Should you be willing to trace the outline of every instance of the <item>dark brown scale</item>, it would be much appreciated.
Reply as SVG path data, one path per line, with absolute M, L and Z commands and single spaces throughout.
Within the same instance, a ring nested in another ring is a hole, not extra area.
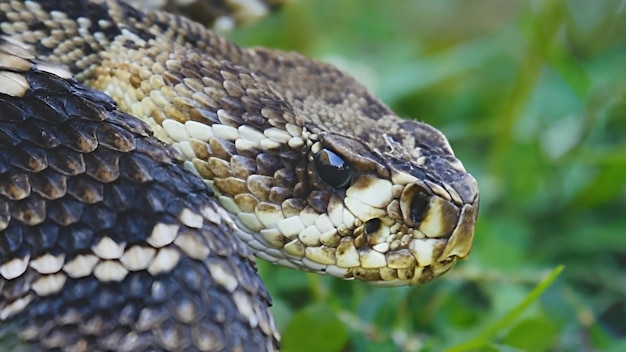
M 293 192 L 292 188 L 280 187 L 272 187 L 270 191 L 269 198 L 270 202 L 271 202 L 275 204 L 280 204 L 284 201 L 293 197 Z
M 152 159 L 162 163 L 166 163 L 168 164 L 173 162 L 173 159 L 177 158 L 178 154 L 175 150 L 167 149 L 162 148 L 163 143 L 155 139 L 151 138 L 141 139 L 135 140 L 135 148 L 137 152 L 147 155 Z
M 220 71 L 220 64 L 211 56 L 200 58 L 200 60 L 192 60 L 192 58 L 199 58 L 198 53 L 189 49 L 190 56 L 186 57 L 184 61 L 183 61 L 185 65 L 189 65 L 190 69 L 196 72 L 185 71 L 183 74 L 187 77 L 197 77 L 207 79 L 209 79 L 210 84 L 206 85 L 216 87 L 221 86 L 224 80 Z
M 59 134 L 59 139 L 62 141 L 63 145 L 77 152 L 90 152 L 96 149 L 98 145 L 98 141 L 96 137 L 96 132 L 97 126 L 87 123 L 87 121 L 73 120 L 68 123 L 63 125 L 63 128 L 58 130 Z
M 89 119 L 96 120 L 101 120 L 106 116 L 100 113 L 101 108 L 92 103 L 84 103 L 85 100 L 80 98 L 79 96 L 71 96 L 67 97 L 64 97 L 63 104 L 64 109 L 66 115 L 85 116 L 89 116 Z M 105 102 L 104 105 L 110 105 L 110 103 Z
M 65 248 L 67 252 L 83 253 L 88 251 L 97 237 L 96 232 L 83 223 L 78 223 L 63 228 L 66 234 L 71 234 L 71 236 L 66 235 L 59 238 L 58 246 L 61 248 Z
M 148 136 L 152 135 L 151 128 L 144 122 L 138 119 L 129 119 L 128 115 L 115 111 L 114 113 L 107 115 L 101 115 L 110 117 L 110 124 L 117 126 L 133 134 L 140 136 Z M 139 143 L 147 143 L 153 139 L 149 139 L 145 140 L 141 139 L 134 142 Z M 105 95 L 106 99 L 109 97 Z
M 307 159 L 302 155 L 301 151 L 297 151 L 289 148 L 284 148 L 280 150 L 279 155 L 281 159 L 285 166 L 290 167 L 294 167 L 295 165 L 303 163 L 303 161 Z
M 8 155 L 0 154 L 0 175 L 7 173 L 10 169 L 10 166 L 8 160 L 9 156 Z
M 22 226 L 11 226 L 2 230 L 2 236 L 0 236 L 0 255 L 2 256 L 3 260 L 7 260 L 16 256 L 16 252 L 24 252 L 23 241 Z M 23 257 L 20 254 L 19 257 Z
M 17 122 L 21 121 L 21 118 L 23 114 L 22 110 L 20 108 L 10 104 L 6 104 L 4 107 L 5 110 L 4 113 L 6 117 L 6 122 Z M 0 135 L 1 137 L 5 131 L 6 127 L 3 127 L 1 132 Z M 4 138 L 0 137 L 0 141 L 4 140 L 2 139 Z M 1 145 L 3 143 L 1 142 L 0 142 Z
M 137 188 L 133 187 L 132 185 L 119 183 L 113 183 L 105 185 L 104 197 L 103 204 L 112 209 L 117 209 L 120 211 L 125 211 L 132 208 L 135 204 L 133 204 L 133 199 L 137 198 Z
M 85 172 L 85 166 L 83 156 L 84 155 L 64 146 L 60 146 L 49 151 L 47 157 L 50 168 L 62 174 L 69 176 L 77 175 Z
M 10 171 L 5 173 L 4 173 L 0 179 L 0 195 L 4 196 L 11 200 L 20 200 L 25 198 L 29 196 L 31 189 L 29 180 L 27 175 L 21 172 Z
M 263 107 L 259 100 L 263 93 L 259 90 L 254 88 L 248 88 L 246 91 L 246 96 L 241 97 L 241 102 L 243 107 L 248 113 L 259 114 L 259 113 Z
M 300 182 L 295 185 L 295 186 L 293 190 L 294 196 L 300 198 L 305 198 L 309 194 L 310 186 L 308 183 L 304 182 Z
M 18 168 L 28 171 L 35 172 L 42 171 L 48 166 L 46 152 L 39 148 L 27 146 L 24 146 L 13 153 L 9 156 L 11 165 Z
M 257 146 L 257 147 L 241 149 L 237 149 L 238 151 L 239 156 L 244 157 L 248 159 L 252 162 L 254 162 L 254 161 L 258 155 L 264 152 L 264 150 L 262 150 L 260 146 Z
M 26 126 L 20 126 L 18 133 L 21 140 L 27 141 L 35 145 L 35 146 L 48 149 L 49 148 L 53 148 L 58 146 L 62 143 L 56 138 L 49 133 L 50 125 L 45 123 L 33 123 Z M 4 127 L 0 131 L 0 140 L 1 138 Z
M 307 207 L 307 203 L 304 199 L 298 198 L 291 198 L 282 203 L 281 205 L 283 209 L 283 213 L 285 217 L 289 217 L 298 215 L 301 211 Z
M 9 281 L 4 285 L 2 290 L 0 299 L 14 300 L 18 299 L 28 292 L 33 281 L 38 275 L 31 271 L 21 277 L 21 280 L 15 281 Z M 31 253 L 26 250 L 22 250 L 22 251 L 15 254 L 19 257 L 30 255 Z
M 245 91 L 243 87 L 238 83 L 240 77 L 236 77 L 235 80 L 225 80 L 223 84 L 224 88 L 228 94 L 230 96 L 235 97 L 240 99 L 241 97 L 245 95 Z
M 190 111 L 190 116 L 191 120 L 207 124 L 208 125 L 212 125 L 220 122 L 215 111 L 203 108 L 197 108 Z
M 176 75 L 175 75 L 168 71 L 165 71 L 162 76 L 165 83 L 171 86 L 174 86 L 183 82 L 181 78 Z
M 30 86 L 32 90 L 29 92 L 42 91 L 48 91 L 49 94 L 38 99 L 38 102 L 33 102 L 31 106 L 38 106 L 39 102 L 43 102 L 59 113 L 55 118 L 55 120 L 61 120 L 66 121 L 72 112 L 65 110 L 63 110 L 68 99 L 71 99 L 71 96 L 66 96 L 60 95 L 57 93 L 71 89 L 71 82 L 64 80 L 46 80 L 44 81 L 33 81 L 29 82 Z M 42 118 L 46 118 L 46 116 L 37 117 L 37 112 L 33 112 L 32 118 L 37 119 Z M 92 103 L 82 104 L 83 105 L 93 105 Z M 25 97 L 29 97 L 29 93 L 27 92 Z
M 255 175 L 257 176 L 247 179 L 247 185 L 249 192 L 259 199 L 259 200 L 264 201 L 269 200 L 269 196 L 270 190 L 273 185 L 273 178 L 266 176 Z
M 231 158 L 231 170 L 234 176 L 244 180 L 249 176 L 253 174 L 257 174 L 257 166 L 254 160 L 250 158 L 240 155 L 236 155 Z
M 328 203 L 332 194 L 328 193 L 329 192 L 312 191 L 307 198 L 307 202 L 313 209 L 319 213 L 326 213 L 328 208 Z
M 46 217 L 46 202 L 39 196 L 34 194 L 29 197 L 19 201 L 14 202 L 11 207 L 11 212 L 12 218 L 27 225 L 33 226 L 41 223 Z
M 279 170 L 283 167 L 283 165 L 279 158 L 272 154 L 268 153 L 262 153 L 257 156 L 256 159 L 257 168 L 260 175 L 272 176 Z
M 120 177 L 129 180 L 140 182 L 147 182 L 152 180 L 152 176 L 149 169 L 147 169 L 149 162 L 141 156 L 137 157 L 130 157 L 126 155 L 122 155 L 120 159 Z
M 54 221 L 60 225 L 66 226 L 77 222 L 81 217 L 84 210 L 82 203 L 70 197 L 65 197 L 65 198 L 52 202 L 48 212 L 48 218 L 53 221 Z
M 238 99 L 237 100 L 237 106 L 226 107 L 230 110 L 228 115 L 222 115 L 219 117 L 221 124 L 237 128 L 243 124 L 243 119 L 239 116 L 243 113 L 241 110 Z M 229 100 L 234 100 L 231 98 L 225 97 L 221 102 L 226 102 Z
M 299 181 L 293 169 L 294 168 L 282 168 L 274 173 L 274 176 L 276 185 L 293 189 L 296 183 Z
M 138 209 L 143 211 L 144 213 L 148 213 L 152 210 L 158 212 L 162 212 L 166 211 L 168 205 L 170 200 L 170 194 L 163 185 L 156 185 L 151 192 L 141 189 L 136 190 L 136 198 L 137 200 L 133 203 L 131 198 L 130 200 L 134 207 Z
M 59 237 L 63 232 L 60 226 L 52 222 L 47 222 L 39 226 L 30 228 L 33 230 L 30 235 L 26 236 L 27 238 L 31 237 L 33 243 L 43 252 L 51 250 L 55 248 L 56 246 L 58 251 Z
M 85 162 L 86 174 L 92 177 L 96 180 L 103 183 L 108 183 L 117 179 L 120 175 L 119 164 L 119 155 L 116 153 L 90 153 L 85 155 L 84 160 Z
M 224 194 L 230 195 L 232 197 L 238 194 L 246 193 L 250 192 L 247 186 L 246 181 L 242 180 L 232 177 L 228 177 L 224 179 L 220 178 L 216 178 L 213 180 L 216 187 L 224 192 Z
M 223 160 L 230 160 L 231 156 L 237 155 L 237 151 L 234 142 L 221 139 L 217 138 L 212 138 L 209 142 L 210 147 L 213 155 Z
M 239 98 L 233 97 L 226 95 L 220 99 L 220 105 L 223 109 L 227 110 L 231 114 L 235 115 L 233 114 L 243 113 L 244 111 L 243 107 Z
M 21 139 L 19 135 L 19 130 L 16 125 L 12 122 L 7 122 L 9 123 L 4 123 L 0 124 L 0 145 L 5 146 L 14 146 L 18 144 Z
M 0 230 L 2 230 L 6 228 L 11 217 L 10 212 L 9 205 L 8 201 L 5 200 L 0 198 Z
M 63 123 L 67 121 L 69 117 L 68 115 L 64 113 L 62 106 L 55 106 L 51 105 L 49 101 L 52 97 L 48 96 L 41 100 L 33 101 L 33 104 L 23 108 L 25 110 L 23 114 L 28 114 L 41 121 L 52 124 L 59 124 Z
M 249 126 L 256 128 L 258 130 L 263 131 L 271 126 L 266 118 L 262 116 L 259 109 L 258 113 L 257 111 L 249 112 L 245 112 L 242 116 L 244 123 Z
M 87 175 L 78 175 L 68 180 L 68 193 L 81 202 L 89 204 L 94 204 L 103 200 L 103 184 Z
M 306 161 L 302 162 L 301 162 L 295 166 L 294 171 L 295 174 L 299 181 L 300 180 L 308 180 L 308 176 L 309 172 L 308 168 L 310 167 L 307 163 Z M 301 181 L 294 187 L 300 187 L 300 188 L 304 187 L 308 187 L 308 183 L 306 182 Z M 294 193 L 297 194 L 300 198 L 300 193 Z
M 189 78 L 201 80 L 204 77 L 208 77 L 215 76 L 214 74 L 208 75 L 202 75 L 198 69 L 200 67 L 196 67 L 196 69 L 182 68 L 179 70 L 179 74 L 183 77 L 185 78 Z M 207 71 L 204 73 L 213 72 L 211 71 Z
M 52 169 L 47 169 L 35 175 L 32 175 L 30 179 L 31 183 L 32 191 L 47 199 L 52 200 L 63 197 L 67 192 L 67 178 L 66 176 L 53 171 Z
M 99 144 L 107 148 L 122 152 L 126 152 L 135 149 L 135 142 L 133 134 L 120 127 L 118 127 L 112 124 L 107 124 L 98 127 L 96 131 L 96 136 Z
M 91 204 L 91 206 L 85 208 L 81 217 L 79 221 L 85 224 L 96 233 L 112 229 L 116 222 L 118 214 L 117 210 L 111 209 L 100 203 L 95 204 Z M 118 235 L 114 233 L 110 235 Z

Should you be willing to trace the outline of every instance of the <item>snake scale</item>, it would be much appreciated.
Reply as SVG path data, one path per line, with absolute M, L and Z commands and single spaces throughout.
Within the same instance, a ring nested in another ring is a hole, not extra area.
M 478 185 L 456 157 L 443 134 L 425 123 L 400 119 L 353 78 L 331 66 L 296 54 L 261 48 L 243 49 L 191 20 L 156 10 L 140 10 L 120 0 L 30 1 L 1 0 L 0 5 L 0 321 L 0 335 L 16 337 L 16 344 L 30 349 L 87 350 L 278 350 L 279 337 L 268 309 L 271 300 L 256 271 L 253 255 L 283 266 L 391 286 L 424 283 L 441 275 L 470 253 L 478 209 Z

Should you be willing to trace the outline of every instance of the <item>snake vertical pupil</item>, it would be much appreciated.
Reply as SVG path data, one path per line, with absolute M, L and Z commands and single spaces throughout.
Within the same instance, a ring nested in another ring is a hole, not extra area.
M 425 192 L 417 191 L 413 196 L 411 202 L 411 206 L 410 217 L 414 224 L 418 224 L 424 217 L 427 211 L 429 203 L 429 197 Z
M 334 152 L 328 149 L 322 149 L 314 155 L 314 160 L 316 168 L 321 179 L 332 187 L 339 189 L 346 187 L 352 179 L 353 171 L 352 167 L 347 163 L 338 155 Z

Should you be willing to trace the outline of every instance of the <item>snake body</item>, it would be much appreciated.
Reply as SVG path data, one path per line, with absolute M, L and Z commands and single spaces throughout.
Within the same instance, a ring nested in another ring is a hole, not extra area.
M 209 349 L 247 349 L 243 331 L 250 331 L 250 342 L 269 350 L 276 348 L 278 338 L 267 310 L 269 298 L 255 272 L 249 252 L 231 233 L 236 233 L 257 256 L 284 266 L 387 285 L 424 283 L 442 274 L 470 253 L 478 209 L 478 184 L 457 159 L 443 134 L 425 123 L 400 119 L 351 77 L 333 67 L 296 54 L 260 48 L 243 49 L 190 20 L 158 11 L 141 11 L 119 0 L 38 1 L 0 1 L 0 31 L 8 38 L 0 47 L 2 121 L 0 139 L 4 161 L 0 165 L 0 271 L 2 287 L 0 319 L 10 322 L 34 320 L 19 336 L 48 348 L 66 346 L 112 348 L 115 341 L 125 341 L 124 348 Z
M 7 42 L 0 43 L 1 62 L 12 66 L 0 71 L 0 171 L 0 230 L 1 279 L 0 320 L 4 321 L 0 330 L 18 330 L 20 339 L 37 342 L 39 348 L 82 350 L 274 350 L 279 337 L 268 309 L 270 298 L 256 272 L 252 254 L 244 243 L 233 237 L 234 225 L 225 212 L 211 197 L 210 188 L 176 162 L 176 152 L 150 136 L 150 128 L 144 123 L 117 110 L 113 101 L 107 96 L 56 76 L 63 69 L 32 63 L 23 48 Z

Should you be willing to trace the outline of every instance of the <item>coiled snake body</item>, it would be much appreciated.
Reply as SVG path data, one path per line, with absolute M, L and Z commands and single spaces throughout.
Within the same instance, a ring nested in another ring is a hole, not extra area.
M 242 350 L 277 349 L 278 335 L 267 309 L 271 299 L 256 274 L 252 254 L 281 265 L 388 285 L 413 284 L 433 280 L 470 253 L 478 207 L 478 190 L 475 179 L 467 173 L 440 132 L 424 123 L 401 120 L 346 73 L 296 54 L 263 49 L 242 49 L 189 20 L 159 11 L 141 11 L 116 0 L 42 1 L 0 1 L 0 107 L 0 318 L 5 332 L 18 331 L 19 338 L 41 348 L 118 350 L 157 349 Z

